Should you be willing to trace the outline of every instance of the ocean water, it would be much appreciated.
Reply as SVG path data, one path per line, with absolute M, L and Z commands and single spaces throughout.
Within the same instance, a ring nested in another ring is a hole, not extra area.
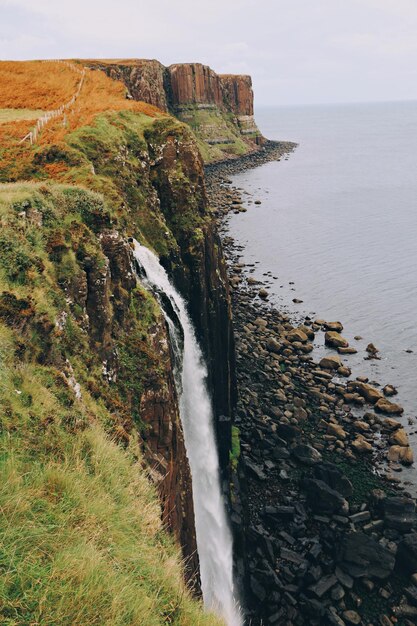
M 296 141 L 299 145 L 286 161 L 272 162 L 233 177 L 234 184 L 247 192 L 244 196 L 248 212 L 228 217 L 230 234 L 245 247 L 241 260 L 257 264 L 254 276 L 268 280 L 272 301 L 298 319 L 305 315 L 343 322 L 345 329 L 342 333 L 359 352 L 342 358 L 353 370 L 354 375 L 366 375 L 382 384 L 391 383 L 398 387 L 399 395 L 392 399 L 406 408 L 402 420 L 407 427 L 417 461 L 417 283 L 417 102 L 396 103 L 266 108 L 257 110 L 256 117 L 262 133 L 270 139 Z M 373 342 L 380 350 L 381 361 L 364 360 L 366 344 Z M 406 470 L 407 477 L 417 484 L 417 470 Z M 325 350 L 319 335 L 315 357 Z M 301 304 L 292 303 L 293 297 L 302 300 Z M 354 335 L 362 336 L 363 340 L 355 342 Z M 261 200 L 261 205 L 255 205 L 253 200 Z

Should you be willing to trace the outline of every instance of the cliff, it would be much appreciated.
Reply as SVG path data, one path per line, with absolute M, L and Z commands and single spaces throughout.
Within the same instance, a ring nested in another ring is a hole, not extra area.
M 64 130 L 59 120 L 44 132 L 38 145 L 15 144 L 4 150 L 0 179 L 21 181 L 0 186 L 0 213 L 2 222 L 0 272 L 0 356 L 5 373 L 0 390 L 0 407 L 5 418 L 1 439 L 5 461 L 19 485 L 39 481 L 39 467 L 45 482 L 36 498 L 16 486 L 22 506 L 18 517 L 26 533 L 21 553 L 15 559 L 11 586 L 22 585 L 29 547 L 42 532 L 32 522 L 32 505 L 48 512 L 44 514 L 73 531 L 31 556 L 34 568 L 27 571 L 41 583 L 26 593 L 19 611 L 34 618 L 44 594 L 50 594 L 50 572 L 57 572 L 58 581 L 71 579 L 71 589 L 57 583 L 55 592 L 64 597 L 63 603 L 45 602 L 43 617 L 53 623 L 62 623 L 61 607 L 65 607 L 73 623 L 118 623 L 110 613 L 116 599 L 126 607 L 137 607 L 123 623 L 217 623 L 213 617 L 203 615 L 181 581 L 180 560 L 166 529 L 177 539 L 185 565 L 184 576 L 198 588 L 198 566 L 189 468 L 185 452 L 166 324 L 155 299 L 136 280 L 129 236 L 155 250 L 180 290 L 191 303 L 190 310 L 209 363 L 221 444 L 223 469 L 227 476 L 230 431 L 230 415 L 234 397 L 233 344 L 226 272 L 220 244 L 208 210 L 202 159 L 191 131 L 170 117 L 123 98 L 106 113 L 107 99 L 118 86 L 99 72 L 90 72 L 86 79 L 88 88 Z M 83 586 L 82 565 L 93 546 L 96 551 L 95 586 Z M 92 617 L 97 602 L 92 593 L 103 588 L 103 600 Z M 97 85 L 101 97 L 93 102 L 104 111 L 92 110 L 92 95 Z M 150 477 L 159 495 L 159 516 L 154 493 L 144 477 Z M 75 494 L 70 478 L 79 471 L 80 477 Z M 4 610 L 9 611 L 14 600 L 6 594 Z M 74 546 L 92 536 L 88 549 Z M 97 464 L 104 477 L 99 491 Z M 10 466 L 17 455 L 23 464 Z M 112 477 L 111 466 L 121 473 Z
M 209 67 L 199 63 L 177 64 L 165 67 L 155 60 L 97 61 L 86 61 L 89 67 L 102 70 L 111 78 L 123 81 L 128 90 L 128 96 L 157 106 L 163 110 L 171 113 L 189 125 L 195 134 L 201 151 L 206 162 L 231 158 L 257 150 L 264 140 L 255 123 L 254 114 L 252 82 L 250 76 L 240 75 L 218 75 Z

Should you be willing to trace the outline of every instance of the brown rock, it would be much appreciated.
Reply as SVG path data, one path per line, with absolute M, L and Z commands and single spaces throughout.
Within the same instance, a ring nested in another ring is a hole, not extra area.
M 392 385 L 387 384 L 383 389 L 383 392 L 385 396 L 390 397 L 396 395 L 397 395 L 398 392 L 396 388 Z
M 366 401 L 374 405 L 378 400 L 383 399 L 383 394 L 377 389 L 371 385 L 363 382 L 358 381 L 354 381 L 352 384 L 353 389 L 358 392 L 361 396 L 365 398 Z
M 326 356 L 321 359 L 319 364 L 321 368 L 325 369 L 334 370 L 335 370 L 341 367 L 342 365 L 340 358 L 341 357 L 335 356 Z
M 367 453 L 372 452 L 372 447 L 370 443 L 366 441 L 363 437 L 358 436 L 358 438 L 352 442 L 352 446 L 357 452 L 362 453 Z
M 325 341 L 326 345 L 337 348 L 340 347 L 348 347 L 349 345 L 348 341 L 337 332 L 335 331 L 327 331 L 325 334 Z
M 287 338 L 289 341 L 294 342 L 298 341 L 304 343 L 306 343 L 308 339 L 307 335 L 301 330 L 298 328 L 294 328 L 288 333 Z
M 395 431 L 391 435 L 389 439 L 390 443 L 394 445 L 397 445 L 405 447 L 409 445 L 408 436 L 404 428 L 400 428 Z
M 375 405 L 375 409 L 380 412 L 389 415 L 399 415 L 403 413 L 405 409 L 399 405 L 391 402 L 385 398 L 381 398 Z
M 340 355 L 341 354 L 355 354 L 358 352 L 356 348 L 352 347 L 343 347 L 339 346 L 337 349 Z
M 338 424 L 329 423 L 327 429 L 327 433 L 331 435 L 336 436 L 338 439 L 345 440 L 347 436 L 346 432 L 343 428 L 343 427 Z
M 329 322 L 325 321 L 323 324 L 326 330 L 331 331 L 335 331 L 339 333 L 343 330 L 343 326 L 342 323 L 338 321 L 334 322 Z

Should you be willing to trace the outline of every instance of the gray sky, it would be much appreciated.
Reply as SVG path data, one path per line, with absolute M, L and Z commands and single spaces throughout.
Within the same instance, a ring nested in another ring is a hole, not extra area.
M 250 73 L 253 79 L 257 104 L 292 104 L 417 99 L 417 0 L 121 0 L 0 0 L 0 59 L 17 59 L 80 57 L 119 57 L 156 58 L 165 63 L 198 61 L 207 64 L 219 73 Z

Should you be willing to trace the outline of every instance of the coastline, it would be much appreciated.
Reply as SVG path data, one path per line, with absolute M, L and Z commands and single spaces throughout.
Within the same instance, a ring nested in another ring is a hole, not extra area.
M 239 557 L 245 561 L 245 587 L 251 623 L 288 623 L 307 624 L 392 623 L 391 618 L 406 624 L 417 617 L 412 583 L 404 595 L 404 588 L 409 582 L 403 566 L 404 536 L 416 527 L 415 502 L 394 473 L 401 467 L 396 463 L 390 465 L 395 472 L 385 476 L 374 471 L 396 441 L 406 442 L 404 428 L 390 416 L 368 411 L 361 418 L 356 415 L 355 406 L 374 408 L 368 401 L 373 393 L 365 380 L 343 383 L 334 377 L 333 364 L 314 363 L 310 355 L 315 332 L 320 332 L 325 326 L 307 318 L 301 328 L 292 325 L 288 316 L 269 306 L 263 284 L 252 277 L 253 268 L 240 263 L 241 248 L 228 233 L 223 219 L 230 211 L 244 211 L 239 192 L 227 177 L 265 162 L 283 158 L 296 144 L 274 142 L 274 147 L 259 154 L 206 166 L 207 189 L 218 221 L 228 265 L 236 343 L 238 398 L 235 426 L 239 431 L 241 452 L 233 485 L 240 491 L 232 517 L 235 535 L 239 537 Z M 378 563 L 385 563 L 385 570 L 378 570 Z M 358 551 L 363 562 L 356 562 Z M 412 567 L 417 571 L 417 558 Z

